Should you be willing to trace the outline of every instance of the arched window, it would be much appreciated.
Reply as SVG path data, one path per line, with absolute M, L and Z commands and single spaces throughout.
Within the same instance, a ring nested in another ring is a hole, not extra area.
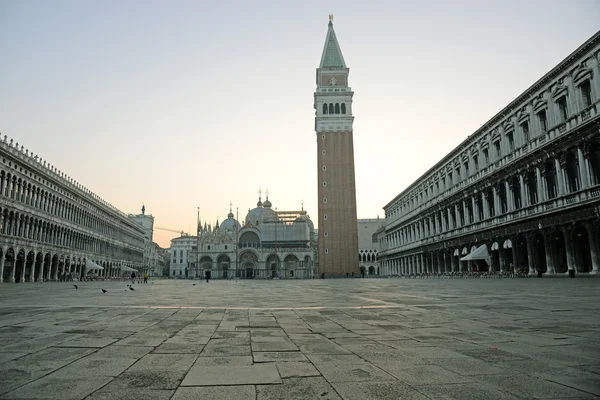
M 535 170 L 531 169 L 530 169 L 527 174 L 527 181 L 529 196 L 529 201 L 531 205 L 537 204 L 538 199 L 537 196 L 537 178 Z
M 557 196 L 556 177 L 556 171 L 555 167 L 554 160 L 551 159 L 546 162 L 544 170 L 545 180 L 546 178 L 547 194 L 549 199 L 553 199 Z
M 500 202 L 500 206 L 501 210 L 500 209 L 501 214 L 507 213 L 508 209 L 508 205 L 506 187 L 503 181 L 498 186 L 497 190 Z
M 334 114 L 334 107 L 333 103 L 330 103 L 329 106 L 329 114 Z
M 340 107 L 339 103 L 336 103 L 335 106 L 335 114 L 340 114 Z
M 341 112 L 342 114 L 346 114 L 346 108 L 345 103 L 341 103 Z
M 323 104 L 323 114 L 328 114 L 328 108 L 327 104 Z
M 572 152 L 567 155 L 566 160 L 566 169 L 568 184 L 569 191 L 572 192 L 579 190 L 580 184 L 580 180 L 578 168 L 578 161 L 576 155 Z
M 518 210 L 519 209 L 521 208 L 522 203 L 521 198 L 521 194 L 520 179 L 517 175 L 512 178 L 512 180 L 513 202 L 514 208 Z

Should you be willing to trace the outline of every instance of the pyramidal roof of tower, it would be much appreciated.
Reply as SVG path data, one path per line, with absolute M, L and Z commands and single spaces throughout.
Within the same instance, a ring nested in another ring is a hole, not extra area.
M 338 42 L 334 30 L 332 21 L 329 21 L 328 30 L 322 55 L 320 63 L 320 68 L 347 68 Z

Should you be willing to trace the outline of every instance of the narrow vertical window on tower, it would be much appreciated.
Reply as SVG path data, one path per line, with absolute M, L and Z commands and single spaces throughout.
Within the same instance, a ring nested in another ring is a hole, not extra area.
M 323 108 L 323 114 L 328 114 L 328 108 L 327 104 L 323 104 L 322 110 Z
M 323 187 L 326 187 L 327 185 L 326 181 L 323 181 Z
M 324 171 L 326 171 L 326 166 L 323 166 L 322 169 Z
M 335 114 L 340 114 L 340 107 L 339 103 L 336 103 L 335 106 Z
M 329 103 L 329 114 L 334 114 L 334 107 L 333 103 Z
M 322 155 L 326 155 L 326 150 L 322 150 Z
M 346 107 L 345 103 L 341 103 L 341 112 L 342 114 L 346 114 Z

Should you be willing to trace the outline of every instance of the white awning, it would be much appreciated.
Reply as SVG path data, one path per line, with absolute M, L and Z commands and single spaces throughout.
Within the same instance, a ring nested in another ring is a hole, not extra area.
M 453 256 L 457 256 L 461 255 L 459 254 L 459 250 L 458 248 L 456 249 L 455 250 L 453 254 Z
M 465 246 L 462 250 L 461 254 L 464 255 L 468 254 L 468 250 Z
M 101 266 L 88 259 L 86 259 L 86 263 L 85 266 L 87 270 L 103 270 L 105 269 Z
M 499 249 L 499 245 L 498 242 L 494 242 L 492 245 L 491 249 L 492 251 L 497 250 Z
M 460 261 L 484 260 L 489 262 L 490 258 L 490 256 L 486 245 L 481 245 L 481 246 L 477 248 L 466 256 L 461 258 Z
M 508 239 L 504 242 L 503 247 L 505 249 L 513 248 L 512 247 L 512 243 L 510 239 Z
M 121 272 L 136 272 L 138 271 L 134 269 L 126 266 L 121 266 L 120 268 Z

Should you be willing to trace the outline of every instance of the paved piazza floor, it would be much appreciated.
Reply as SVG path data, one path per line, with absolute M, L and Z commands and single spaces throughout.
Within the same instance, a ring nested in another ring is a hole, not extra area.
M 197 282 L 195 286 L 189 281 L 158 281 L 129 290 L 124 282 L 79 283 L 79 290 L 69 283 L 0 284 L 0 399 L 174 399 L 359 399 L 486 399 L 587 399 L 600 398 L 600 279 L 454 279 L 450 280 L 356 279 L 342 280 Z

